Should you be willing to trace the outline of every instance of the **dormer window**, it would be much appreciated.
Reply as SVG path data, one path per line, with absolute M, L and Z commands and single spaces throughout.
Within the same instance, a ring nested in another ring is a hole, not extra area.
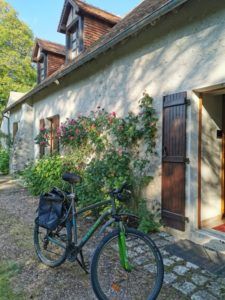
M 98 41 L 102 36 L 110 31 L 112 27 L 116 25 L 120 20 L 121 18 L 103 10 L 79 0 L 65 0 L 64 5 L 59 24 L 58 28 L 58 32 L 62 33 L 66 35 L 66 59 L 68 63 L 73 60 L 83 51 Z
M 48 41 L 40 39 L 37 38 L 35 42 L 35 43 L 32 55 L 32 62 L 36 63 L 37 65 L 37 75 L 38 83 L 42 82 L 44 80 L 50 76 L 63 66 L 65 62 L 65 47 L 62 45 Z
M 81 20 L 76 20 L 68 27 L 67 32 L 67 57 L 69 60 L 73 60 L 80 52 L 82 47 L 82 41 L 81 32 L 79 24 L 81 24 Z

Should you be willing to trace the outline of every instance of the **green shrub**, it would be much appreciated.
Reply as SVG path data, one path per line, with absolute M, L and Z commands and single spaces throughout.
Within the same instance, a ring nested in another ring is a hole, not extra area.
M 42 193 L 50 191 L 54 186 L 63 187 L 63 183 L 61 179 L 61 175 L 63 171 L 63 164 L 62 159 L 58 156 L 55 156 L 51 157 L 45 157 L 36 162 L 34 165 L 31 165 L 25 169 L 22 173 L 23 178 L 25 183 L 25 185 L 31 193 L 31 194 L 35 195 L 39 195 Z
M 7 175 L 9 172 L 9 151 L 6 150 L 2 148 L 0 148 L 0 173 L 1 173 L 5 175 Z
M 148 210 L 147 208 L 147 204 L 145 199 L 141 199 L 138 206 L 138 215 L 140 219 L 139 230 L 143 231 L 145 233 L 154 232 L 158 232 L 161 226 L 160 222 L 157 220 L 156 219 L 156 215 Z

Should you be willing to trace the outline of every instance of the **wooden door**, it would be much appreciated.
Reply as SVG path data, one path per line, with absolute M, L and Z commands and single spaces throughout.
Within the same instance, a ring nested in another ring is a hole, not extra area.
M 187 161 L 186 156 L 186 116 L 187 94 L 185 92 L 165 96 L 163 99 L 163 143 L 162 147 L 163 151 L 162 156 L 162 218 L 166 226 L 168 226 L 183 231 L 185 230 L 185 166 Z

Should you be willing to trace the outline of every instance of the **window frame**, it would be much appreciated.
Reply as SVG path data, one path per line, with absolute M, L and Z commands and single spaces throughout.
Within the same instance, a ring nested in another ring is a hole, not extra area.
M 83 49 L 83 17 L 81 16 L 76 15 L 76 16 L 68 26 L 67 25 L 66 31 L 67 59 L 69 61 L 70 61 L 76 58 Z M 76 46 L 73 50 L 73 46 L 76 41 L 77 44 Z M 75 33 L 75 39 L 73 36 Z
M 41 56 L 38 62 L 38 83 L 40 83 L 44 80 L 46 79 L 47 73 L 47 54 L 42 52 L 41 55 Z M 42 73 L 43 70 L 43 75 Z

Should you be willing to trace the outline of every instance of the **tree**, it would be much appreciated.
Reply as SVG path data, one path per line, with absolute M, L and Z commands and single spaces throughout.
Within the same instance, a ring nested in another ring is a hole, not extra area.
M 31 63 L 31 54 L 33 43 L 33 36 L 32 32 L 28 26 L 18 18 L 16 11 L 4 0 L 0 0 L 0 113 L 6 105 L 10 91 L 25 92 L 31 89 L 36 81 L 36 72 Z

